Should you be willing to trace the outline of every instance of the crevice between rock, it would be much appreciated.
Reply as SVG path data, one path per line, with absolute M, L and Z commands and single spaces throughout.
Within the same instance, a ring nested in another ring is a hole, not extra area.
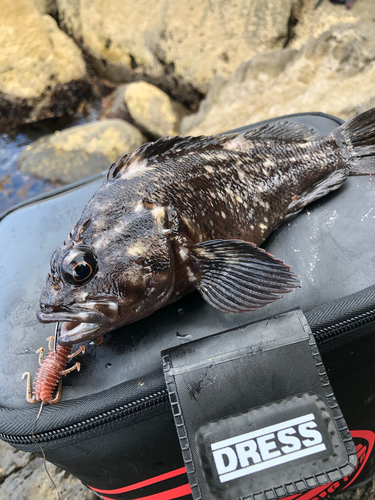
M 283 48 L 288 48 L 296 36 L 296 27 L 300 19 L 301 13 L 305 5 L 305 0 L 296 0 L 292 6 L 288 22 L 286 37 L 284 43 Z

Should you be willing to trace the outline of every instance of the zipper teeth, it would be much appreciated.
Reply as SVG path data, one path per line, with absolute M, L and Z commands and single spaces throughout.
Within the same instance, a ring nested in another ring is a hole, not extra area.
M 366 325 L 374 321 L 375 317 L 375 309 L 362 313 L 356 316 L 325 327 L 317 330 L 313 329 L 313 333 L 316 338 L 318 344 L 330 340 L 334 337 L 348 332 L 357 328 L 357 327 Z
M 0 438 L 8 443 L 21 444 L 33 444 L 35 439 L 39 443 L 45 443 L 56 439 L 70 436 L 78 432 L 83 432 L 115 420 L 129 416 L 133 414 L 144 410 L 150 407 L 154 407 L 162 404 L 168 400 L 168 394 L 166 388 L 162 390 L 129 403 L 118 407 L 82 421 L 56 430 L 40 433 L 34 435 L 34 441 L 32 435 L 25 435 L 17 436 L 0 433 Z

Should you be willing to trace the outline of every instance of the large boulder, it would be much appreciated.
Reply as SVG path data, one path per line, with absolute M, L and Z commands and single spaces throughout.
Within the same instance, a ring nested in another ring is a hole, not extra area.
M 57 116 L 78 105 L 81 100 L 90 94 L 90 86 L 84 60 L 74 41 L 58 28 L 55 20 L 48 15 L 42 15 L 31 0 L 1 0 L 0 23 L 0 124 L 13 124 L 35 121 L 48 117 Z
M 251 0 L 240 0 L 236 2 L 212 2 L 208 0 L 191 0 L 187 3 L 167 0 L 140 0 L 136 2 L 90 0 L 92 1 L 57 0 L 60 22 L 66 31 L 80 41 L 91 56 L 94 64 L 101 75 L 115 82 L 129 81 L 142 78 L 151 82 L 171 94 L 191 102 L 198 99 L 200 93 L 205 93 L 213 76 L 218 75 L 229 76 L 241 62 L 260 51 L 282 48 L 288 40 L 290 18 L 300 6 L 300 0 Z
M 310 39 L 300 51 L 289 49 L 258 55 L 251 60 L 241 65 L 233 76 L 227 80 L 217 79 L 213 81 L 207 97 L 202 103 L 198 113 L 184 118 L 181 128 L 182 135 L 214 134 L 273 117 L 300 112 L 321 111 L 347 119 L 375 105 L 375 23 L 360 23 L 336 25 L 318 37 Z
M 19 156 L 18 163 L 20 170 L 51 181 L 66 184 L 74 182 L 101 172 L 125 153 L 131 152 L 146 141 L 145 137 L 133 126 L 126 122 L 118 119 L 111 119 L 73 127 L 40 139 L 25 149 Z

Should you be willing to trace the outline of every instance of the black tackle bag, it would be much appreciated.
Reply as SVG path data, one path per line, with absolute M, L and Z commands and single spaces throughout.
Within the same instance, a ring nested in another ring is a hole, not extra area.
M 300 277 L 301 287 L 266 307 L 244 314 L 224 314 L 212 308 L 196 292 L 140 321 L 104 335 L 101 346 L 86 342 L 86 354 L 78 356 L 82 368 L 63 377 L 62 400 L 54 405 L 45 405 L 35 428 L 35 438 L 42 447 L 47 460 L 73 474 L 102 499 L 174 500 L 179 499 L 230 500 L 241 498 L 268 500 L 285 497 L 306 500 L 324 497 L 364 483 L 372 477 L 375 467 L 375 230 L 375 179 L 370 176 L 350 177 L 340 189 L 308 206 L 293 220 L 280 226 L 263 245 L 269 252 L 288 263 Z M 104 180 L 100 175 L 41 196 L 6 212 L 0 221 L 0 350 L 2 354 L 0 396 L 0 437 L 18 449 L 39 454 L 31 434 L 40 405 L 26 403 L 26 382 L 21 375 L 28 370 L 34 377 L 38 367 L 37 348 L 47 347 L 46 337 L 54 335 L 54 324 L 39 324 L 35 316 L 53 252 L 67 236 L 90 197 Z M 341 124 L 341 120 L 318 112 L 282 117 L 308 125 L 324 136 Z M 245 132 L 257 125 L 242 128 Z

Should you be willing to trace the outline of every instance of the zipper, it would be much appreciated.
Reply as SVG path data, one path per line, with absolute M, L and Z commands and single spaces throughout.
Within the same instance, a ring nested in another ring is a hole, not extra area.
M 67 437 L 99 427 L 150 409 L 169 404 L 167 388 L 165 388 L 133 401 L 84 420 L 58 429 L 35 434 L 33 440 L 33 435 L 11 435 L 0 433 L 0 439 L 14 445 L 32 445 L 36 441 L 41 444 Z M 342 319 L 342 308 L 336 309 L 333 303 L 304 312 L 318 346 L 323 348 L 332 341 L 341 337 L 345 339 L 353 333 L 359 336 L 368 333 L 367 327 L 375 323 L 374 292 L 372 286 L 370 290 L 370 299 L 361 304 L 362 311 L 346 319 Z M 349 297 L 361 296 L 362 292 Z M 354 305 L 355 300 L 348 300 Z M 337 320 L 331 320 L 336 316 Z
M 41 444 L 71 436 L 75 434 L 90 430 L 127 417 L 154 407 L 160 406 L 168 402 L 168 394 L 166 389 L 162 389 L 157 392 L 105 412 L 77 423 L 72 424 L 56 430 L 48 431 L 41 433 L 17 436 L 0 433 L 0 438 L 5 441 L 11 444 L 35 444 L 36 441 Z
M 358 340 L 373 331 L 375 327 L 375 285 L 374 285 L 355 293 L 347 296 L 321 305 L 305 312 L 305 316 L 315 338 L 321 354 L 323 354 L 354 340 Z
M 336 337 L 346 334 L 375 322 L 375 308 L 358 315 L 321 328 L 310 325 L 314 336 L 318 345 L 332 340 Z

